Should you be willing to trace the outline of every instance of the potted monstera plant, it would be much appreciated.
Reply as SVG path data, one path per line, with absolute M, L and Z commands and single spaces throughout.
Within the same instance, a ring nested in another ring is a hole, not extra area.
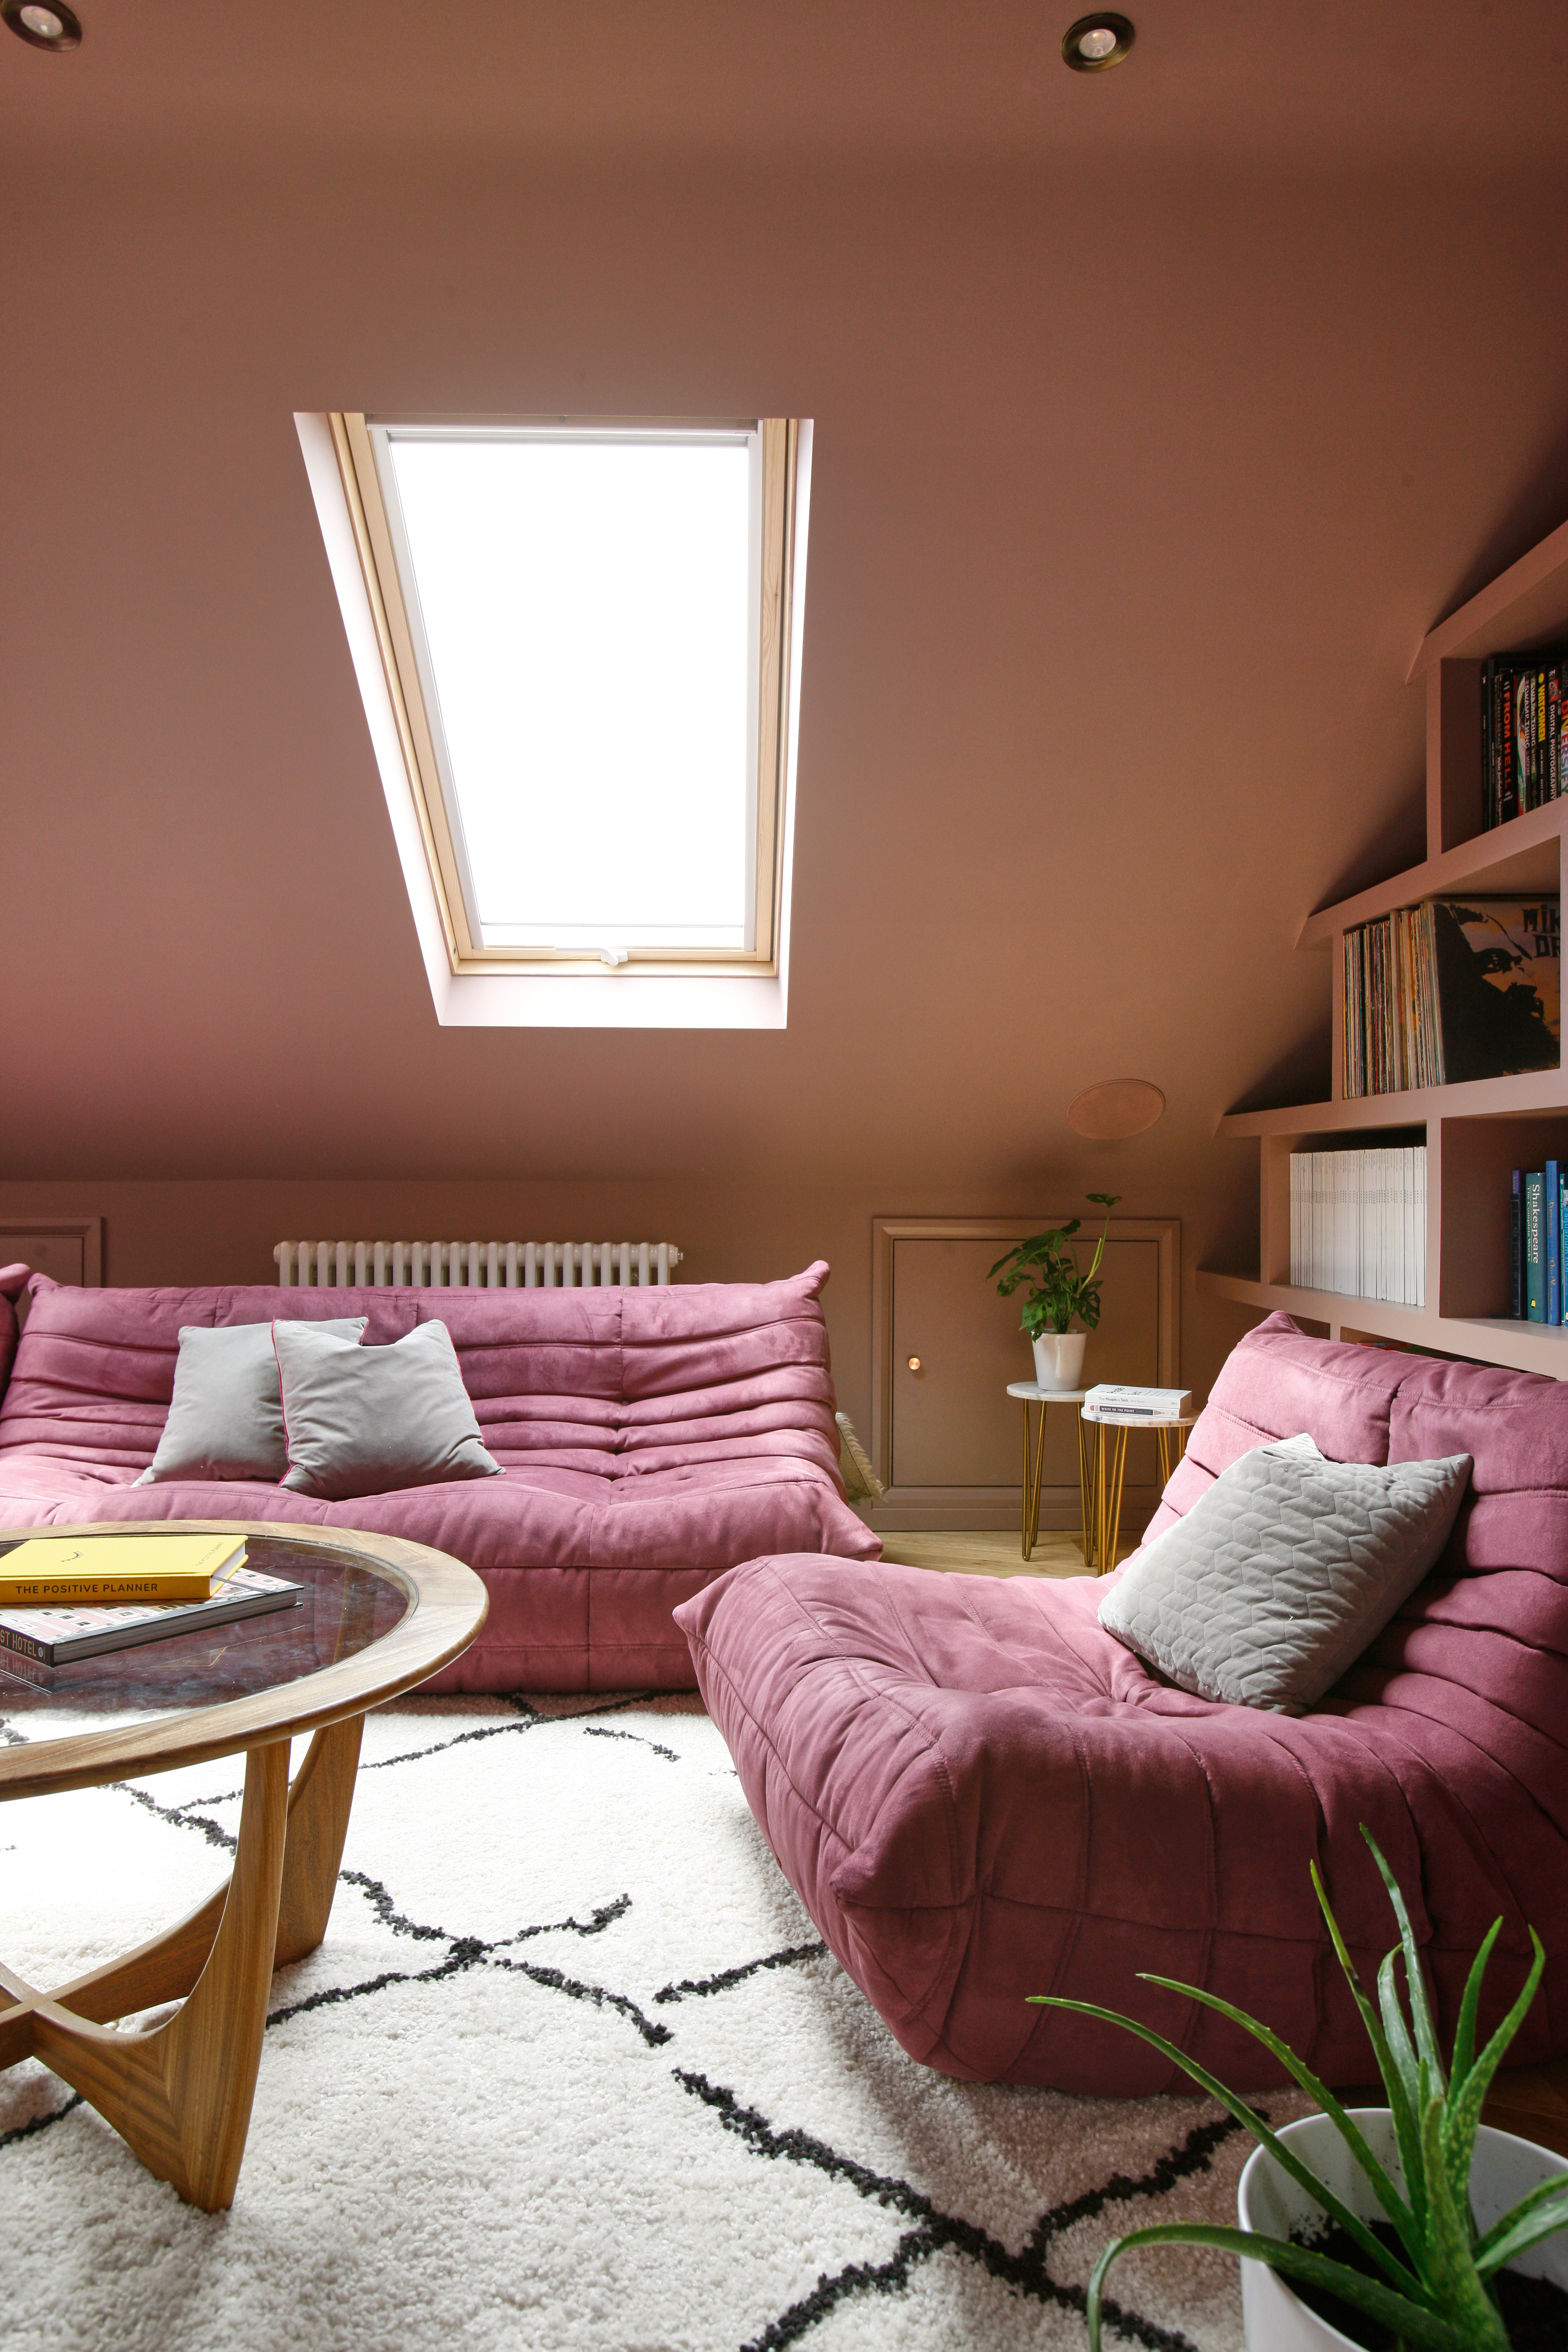
M 1321 2111 L 1274 2131 L 1257 2110 L 1152 2028 L 1099 2005 L 1047 1995 L 1032 1999 L 1124 2027 L 1163 2053 L 1227 2109 L 1258 2141 L 1238 2184 L 1239 2228 L 1178 2222 L 1132 2231 L 1110 2242 L 1098 2260 L 1088 2287 L 1089 2352 L 1100 2352 L 1106 2273 L 1128 2247 L 1159 2243 L 1205 2244 L 1241 2255 L 1247 2352 L 1318 2352 L 1318 2347 L 1366 2347 L 1366 2352 L 1520 2352 L 1568 2346 L 1568 2239 L 1546 2244 L 1568 2227 L 1568 2162 L 1545 2148 L 1479 2125 L 1481 2104 L 1541 1981 L 1545 1954 L 1532 1929 L 1533 1962 L 1519 1997 L 1483 2048 L 1476 2049 L 1482 1977 L 1503 1922 L 1494 1921 L 1470 1969 L 1447 2064 L 1440 2052 L 1415 1939 L 1401 1890 L 1369 1831 L 1361 1829 L 1389 1893 L 1400 1939 L 1381 1963 L 1374 2004 L 1352 1965 L 1314 1863 L 1310 1874 L 1336 1954 L 1362 2017 L 1388 2095 L 1387 2108 L 1347 2110 L 1283 2041 L 1247 2013 L 1208 1991 L 1149 1974 L 1142 1979 L 1190 1997 L 1244 2028 L 1313 2097 Z
M 1082 1221 L 1075 1217 L 1061 1226 L 1025 1239 L 994 1264 L 987 1279 L 1004 1275 L 996 1286 L 999 1296 L 1008 1298 L 1025 1287 L 1020 1327 L 1033 1344 L 1037 1381 L 1042 1388 L 1070 1391 L 1080 1387 L 1088 1334 L 1097 1327 L 1100 1318 L 1100 1271 L 1109 1234 L 1110 1212 L 1121 1197 L 1095 1192 L 1086 1198 L 1105 1210 L 1105 1223 L 1088 1269 L 1082 1268 L 1075 1239 Z

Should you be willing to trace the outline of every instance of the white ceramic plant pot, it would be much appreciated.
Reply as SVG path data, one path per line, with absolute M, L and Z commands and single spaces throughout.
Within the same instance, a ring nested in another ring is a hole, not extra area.
M 1080 1331 L 1065 1334 L 1047 1334 L 1033 1340 L 1037 1383 L 1043 1388 L 1073 1391 L 1081 1387 L 1084 1358 L 1089 1334 Z
M 1245 2259 L 1240 2263 L 1247 2352 L 1361 2352 L 1352 2339 L 1316 2315 L 1272 2268 Z M 1478 2225 L 1485 2231 L 1545 2176 L 1568 2172 L 1568 2160 L 1533 2143 L 1483 2125 L 1478 2134 L 1469 2187 Z M 1321 2211 L 1263 2147 L 1257 2147 L 1241 2173 L 1237 2199 L 1240 2227 L 1281 2238 Z M 1279 2134 L 1360 2219 L 1384 2219 L 1373 2193 L 1328 2116 L 1314 2114 L 1283 2126 Z M 1375 2157 L 1403 2187 L 1391 2116 L 1386 2108 L 1351 2109 Z M 1545 2276 L 1568 2292 L 1568 2233 L 1560 2233 L 1528 2251 L 1513 2267 L 1531 2275 Z

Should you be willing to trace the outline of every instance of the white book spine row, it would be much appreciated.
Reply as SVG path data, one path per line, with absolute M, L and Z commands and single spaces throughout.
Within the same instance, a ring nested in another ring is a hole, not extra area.
M 1415 1147 L 1293 1153 L 1290 1158 L 1290 1279 L 1293 1286 L 1373 1301 L 1421 1307 L 1426 1304 L 1426 1148 Z

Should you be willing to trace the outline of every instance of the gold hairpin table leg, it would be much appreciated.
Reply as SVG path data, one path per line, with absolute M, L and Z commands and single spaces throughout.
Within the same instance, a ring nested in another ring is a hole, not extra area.
M 1043 1473 L 1047 1408 L 1043 1401 L 1040 1404 L 1037 1437 L 1034 1444 L 1031 1468 L 1030 1404 L 1026 1398 L 1023 1402 L 1024 1429 L 1023 1483 L 1023 1529 L 1022 1556 L 1026 1563 L 1029 1560 L 1037 1538 Z
M 1080 1489 L 1080 1545 L 1087 1571 L 1092 1571 L 1097 1558 L 1096 1546 L 1098 1496 L 1095 1456 L 1089 1427 L 1079 1412 L 1078 1419 L 1078 1444 Z
M 1097 1530 L 1095 1572 L 1103 1576 L 1116 1566 L 1119 1545 L 1120 1524 L 1128 1433 L 1126 1427 L 1099 1423 L 1096 1427 Z

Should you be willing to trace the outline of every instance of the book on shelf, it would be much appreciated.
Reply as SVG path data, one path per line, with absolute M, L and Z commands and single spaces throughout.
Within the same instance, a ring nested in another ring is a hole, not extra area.
M 1489 831 L 1518 815 L 1563 796 L 1568 788 L 1568 745 L 1562 724 L 1564 687 L 1568 684 L 1568 649 L 1554 646 L 1530 653 L 1499 653 L 1489 656 L 1483 667 L 1481 698 L 1482 828 Z
M 1568 1327 L 1568 1160 L 1547 1159 L 1542 1171 L 1512 1171 L 1510 1184 L 1511 1293 L 1509 1308 L 1513 1318 Z
M 10 1655 L 47 1668 L 184 1633 L 222 1625 L 296 1604 L 303 1586 L 246 1568 L 234 1570 L 216 1598 L 185 1604 L 19 1608 L 7 1601 L 0 1603 L 0 1664 Z
M 1544 1178 L 1543 1171 L 1526 1172 L 1523 1181 L 1523 1214 L 1526 1320 L 1545 1322 L 1545 1310 Z
M 1291 1153 L 1289 1163 L 1290 1282 L 1300 1287 L 1415 1307 L 1425 1307 L 1427 1157 L 1425 1144 Z
M 176 1603 L 205 1601 L 246 1559 L 245 1538 L 234 1533 L 141 1533 L 27 1538 L 0 1551 L 0 1604 L 59 1606 L 69 1603 Z
M 1524 898 L 1486 896 L 1429 899 L 1346 930 L 1343 936 L 1343 1092 L 1346 1098 L 1457 1084 L 1560 1065 L 1560 901 L 1555 894 Z
M 1189 1389 L 1120 1384 L 1100 1383 L 1087 1391 L 1081 1410 L 1084 1416 L 1090 1419 L 1125 1416 L 1159 1421 L 1175 1421 L 1185 1416 L 1193 1394 Z

